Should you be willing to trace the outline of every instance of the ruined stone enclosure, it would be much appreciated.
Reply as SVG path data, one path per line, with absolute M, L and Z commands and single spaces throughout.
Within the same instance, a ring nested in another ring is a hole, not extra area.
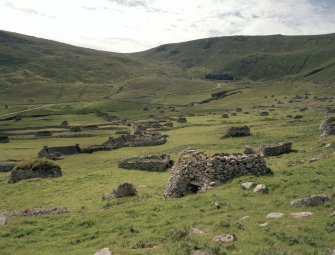
M 118 166 L 119 168 L 130 169 L 136 169 L 150 171 L 164 171 L 169 168 L 173 163 L 171 159 L 170 161 L 170 155 L 164 154 L 160 154 L 162 155 L 151 155 L 127 158 L 120 161 L 119 160 Z
M 171 197 L 180 197 L 200 191 L 206 191 L 208 187 L 214 183 L 217 184 L 221 184 L 234 178 L 245 175 L 254 175 L 259 176 L 273 173 L 266 165 L 265 161 L 261 155 L 257 154 L 246 155 L 244 154 L 226 154 L 224 153 L 209 155 L 195 150 L 187 149 L 180 154 L 179 158 L 172 169 L 172 173 L 165 191 L 164 196 L 168 198 Z

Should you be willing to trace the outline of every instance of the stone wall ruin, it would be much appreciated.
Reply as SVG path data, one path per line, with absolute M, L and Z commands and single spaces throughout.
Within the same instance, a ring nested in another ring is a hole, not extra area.
M 151 171 L 163 171 L 169 168 L 173 163 L 171 159 L 170 161 L 170 155 L 166 154 L 163 154 L 159 155 L 151 155 L 136 157 L 132 157 L 124 159 L 118 162 L 118 166 L 119 168 L 130 169 L 135 169 Z
M 199 191 L 206 191 L 208 187 L 212 183 L 220 184 L 239 176 L 248 175 L 254 175 L 259 176 L 273 173 L 266 165 L 265 161 L 261 155 L 257 154 L 252 154 L 248 155 L 242 154 L 227 154 L 223 153 L 210 155 L 190 149 L 187 149 L 180 154 L 179 158 L 172 169 L 172 173 L 165 191 L 164 196 L 168 198 L 171 197 L 181 197 L 188 194 L 195 193 Z

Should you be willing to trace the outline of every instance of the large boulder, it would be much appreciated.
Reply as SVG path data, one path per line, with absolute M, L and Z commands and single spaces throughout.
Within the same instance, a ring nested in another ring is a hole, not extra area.
M 120 161 L 119 160 L 118 166 L 119 168 L 130 169 L 135 169 L 151 171 L 163 171 L 169 168 L 173 163 L 170 159 L 170 155 L 166 154 L 163 154 L 159 155 L 151 155 L 136 157 L 132 157 L 124 159 Z
M 136 189 L 132 183 L 122 183 L 124 184 L 120 184 L 117 189 L 113 190 L 113 195 L 117 197 L 132 196 L 136 195 L 137 192 Z
M 247 126 L 241 126 L 237 127 L 230 127 L 226 132 L 224 136 L 225 137 L 236 137 L 247 136 L 251 135 L 250 128 Z
M 34 159 L 32 160 L 28 160 L 19 162 L 12 171 L 11 174 L 9 182 L 14 183 L 15 183 L 22 180 L 36 178 L 54 178 L 62 176 L 61 168 L 57 165 L 51 161 L 47 160 L 39 159 Z
M 335 135 L 335 117 L 329 117 L 321 123 L 319 128 L 322 132 L 321 136 L 324 137 L 330 136 L 331 135 Z
M 293 207 L 310 206 L 315 206 L 323 204 L 331 200 L 332 197 L 328 195 L 313 195 L 313 196 L 305 198 L 297 199 L 290 202 L 290 206 Z

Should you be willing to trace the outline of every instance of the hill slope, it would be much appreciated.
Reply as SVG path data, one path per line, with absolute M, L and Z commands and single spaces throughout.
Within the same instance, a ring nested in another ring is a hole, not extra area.
M 240 79 L 245 78 L 253 80 L 276 80 L 284 78 L 288 76 L 295 76 L 300 78 L 309 77 L 317 73 L 323 73 L 318 75 L 318 79 L 325 80 L 332 78 L 330 74 L 335 70 L 335 34 L 327 35 L 305 36 L 284 36 L 280 35 L 264 36 L 243 36 L 221 37 L 204 39 L 181 43 L 164 45 L 139 54 L 140 56 L 157 61 L 167 61 L 183 68 L 201 70 L 205 73 L 230 73 Z

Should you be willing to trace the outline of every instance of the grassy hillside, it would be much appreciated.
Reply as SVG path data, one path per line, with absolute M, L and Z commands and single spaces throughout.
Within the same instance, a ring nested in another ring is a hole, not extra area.
M 292 76 L 299 79 L 318 73 L 323 74 L 317 77 L 321 80 L 335 79 L 333 74 L 335 69 L 335 34 L 328 35 L 308 36 L 284 36 L 280 35 L 262 36 L 243 36 L 221 37 L 204 39 L 181 43 L 164 45 L 139 54 L 147 58 L 162 61 L 168 61 L 181 67 L 193 70 L 195 74 L 198 73 L 230 73 L 240 79 L 247 78 L 253 80 L 276 80 L 286 78 Z

